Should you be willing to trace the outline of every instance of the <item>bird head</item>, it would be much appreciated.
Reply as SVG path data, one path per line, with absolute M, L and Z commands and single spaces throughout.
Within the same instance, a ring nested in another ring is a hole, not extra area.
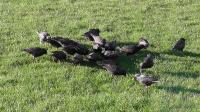
M 149 46 L 149 42 L 145 39 L 143 38 L 145 37 L 141 37 L 139 40 L 139 45 L 145 46 L 143 47 L 146 48 Z
M 180 40 L 185 41 L 187 39 L 183 38 L 180 38 Z
M 142 75 L 140 74 L 135 74 L 135 77 L 134 75 L 133 80 L 138 80 L 136 79 Z
M 46 32 L 41 32 L 37 31 L 36 34 L 37 32 L 39 39 L 40 37 L 40 42 L 43 43 L 50 35 Z

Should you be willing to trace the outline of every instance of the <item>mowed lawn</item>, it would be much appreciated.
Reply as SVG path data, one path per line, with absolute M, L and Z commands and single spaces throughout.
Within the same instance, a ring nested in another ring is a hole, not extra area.
M 167 112 L 171 111 L 176 112 L 200 112 L 200 44 L 200 4 L 199 0 L 1 0 L 0 3 L 0 111 L 3 112 L 9 111 L 26 112 L 30 111 L 35 112 L 45 111 L 58 112 L 62 111 L 75 112 L 92 112 L 96 111 L 101 112 L 105 111 L 112 112 L 116 112 L 120 111 L 127 112 Z M 84 39 L 81 35 L 91 28 L 99 28 L 101 31 L 101 36 L 108 40 L 115 40 L 122 45 L 137 42 L 140 37 L 144 36 L 149 40 L 150 44 L 149 48 L 144 50 L 133 56 L 129 57 L 121 57 L 118 61 L 119 65 L 127 69 L 128 73 L 127 77 L 112 77 L 108 72 L 103 69 L 93 66 L 74 65 L 70 63 L 56 63 L 52 61 L 50 56 L 51 52 L 57 49 L 47 44 L 41 45 L 37 36 L 36 31 L 46 31 L 53 35 L 61 36 L 72 39 L 85 44 L 91 47 L 91 42 Z M 137 82 L 132 80 L 134 74 L 139 72 L 139 64 L 143 59 L 149 53 L 155 56 L 155 64 L 153 68 L 145 71 L 146 74 L 160 77 L 160 82 L 154 85 L 145 92 L 143 86 Z M 48 48 L 48 54 L 35 59 L 20 50 L 28 47 L 43 47 Z M 170 52 L 172 45 L 181 37 L 185 37 L 187 44 L 184 53 L 174 53 Z

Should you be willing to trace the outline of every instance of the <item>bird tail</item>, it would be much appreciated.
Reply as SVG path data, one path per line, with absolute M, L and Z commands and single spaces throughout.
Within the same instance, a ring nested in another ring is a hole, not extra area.
M 22 49 L 20 50 L 26 52 L 30 53 L 29 49 Z
M 155 83 L 156 83 L 160 82 L 157 80 L 155 81 L 151 81 Z

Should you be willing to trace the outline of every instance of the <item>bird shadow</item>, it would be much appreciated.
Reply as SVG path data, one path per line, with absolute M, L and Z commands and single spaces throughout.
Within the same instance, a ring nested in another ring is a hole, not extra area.
M 182 92 L 183 93 L 190 92 L 188 93 L 200 94 L 200 90 L 187 88 L 180 86 L 158 86 L 155 88 L 165 90 L 168 92 L 176 93 L 177 94 Z
M 160 57 L 160 53 L 152 51 L 146 50 L 148 49 L 144 49 L 142 50 L 137 53 L 133 55 L 129 56 L 124 55 L 119 57 L 117 60 L 117 64 L 123 68 L 126 68 L 127 72 L 127 73 L 131 74 L 135 74 L 135 73 L 139 72 L 139 64 L 143 62 L 145 57 L 148 55 L 146 54 L 151 54 L 154 58 L 158 58 Z
M 84 61 L 78 63 L 74 63 L 74 61 L 73 60 L 69 60 L 69 58 L 66 62 L 74 65 L 81 66 L 86 66 L 92 68 L 101 69 L 103 69 L 94 62 L 84 60 Z
M 183 57 L 189 57 L 187 56 L 192 57 L 200 57 L 200 54 L 188 51 L 182 51 L 184 52 L 176 51 L 172 51 L 169 50 L 161 52 L 163 54 L 173 55 Z
M 181 72 L 165 72 L 166 74 L 178 77 L 192 78 L 198 78 L 199 76 L 199 74 L 194 72 L 189 72 L 183 71 Z

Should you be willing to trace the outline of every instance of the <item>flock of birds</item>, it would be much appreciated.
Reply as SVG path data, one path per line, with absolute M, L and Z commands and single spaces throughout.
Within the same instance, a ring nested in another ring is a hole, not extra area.
M 43 43 L 47 43 L 57 48 L 61 48 L 61 50 L 53 51 L 51 55 L 53 61 L 58 62 L 63 62 L 68 60 L 66 59 L 71 59 L 74 64 L 80 64 L 85 61 L 93 63 L 105 69 L 110 73 L 113 75 L 126 75 L 127 71 L 116 63 L 116 59 L 122 55 L 133 55 L 139 52 L 140 50 L 148 48 L 149 44 L 149 42 L 144 38 L 143 37 L 139 39 L 138 43 L 135 45 L 126 45 L 121 47 L 117 46 L 117 42 L 115 41 L 108 41 L 104 39 L 100 36 L 100 30 L 98 29 L 90 29 L 89 31 L 84 33 L 83 36 L 88 40 L 92 41 L 93 48 L 90 51 L 87 47 L 80 43 L 70 39 L 61 37 L 59 36 L 52 36 L 48 34 L 50 33 L 44 32 L 37 32 L 41 44 Z M 158 81 L 158 79 L 152 76 L 148 76 L 143 74 L 143 70 L 153 67 L 154 63 L 154 57 L 150 54 L 148 54 L 144 59 L 144 60 L 140 65 L 140 73 L 136 74 L 133 79 L 144 85 L 145 88 L 147 88 Z M 34 58 L 39 57 L 45 54 L 47 54 L 47 49 L 38 47 L 30 47 L 32 48 L 27 48 L 22 50 L 32 55 Z M 183 51 L 183 50 L 185 46 L 185 40 L 184 38 L 180 38 L 173 47 L 172 50 L 175 51 Z

